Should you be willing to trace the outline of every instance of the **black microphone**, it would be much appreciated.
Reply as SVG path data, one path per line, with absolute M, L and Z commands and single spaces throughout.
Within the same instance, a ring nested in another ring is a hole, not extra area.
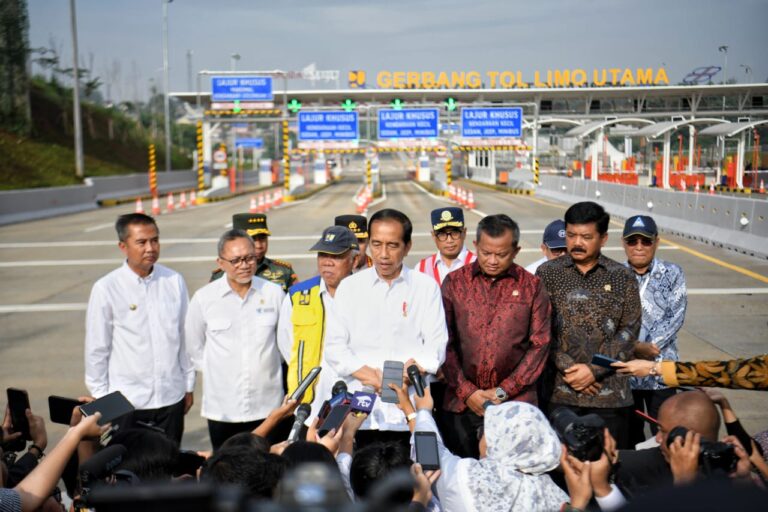
M 295 416 L 295 420 L 287 440 L 290 444 L 298 440 L 300 433 L 305 422 L 311 413 L 311 405 L 304 403 L 299 406 L 296 411 Z
M 345 381 L 342 380 L 338 380 L 334 385 L 332 389 L 332 396 L 338 395 L 343 393 L 347 393 L 348 391 L 347 385 Z
M 79 470 L 82 486 L 87 488 L 94 482 L 105 478 L 110 475 L 115 468 L 122 462 L 123 458 L 128 451 L 122 444 L 114 444 L 103 449 L 98 452 L 80 466 Z
M 332 389 L 332 396 L 328 403 L 332 408 L 338 405 L 349 404 L 351 401 L 351 396 L 348 391 L 347 384 L 342 380 L 338 380 L 334 385 Z
M 413 364 L 407 368 L 407 374 L 413 385 L 418 396 L 420 397 L 424 397 L 424 384 L 422 380 L 421 374 L 419 370 L 417 365 Z

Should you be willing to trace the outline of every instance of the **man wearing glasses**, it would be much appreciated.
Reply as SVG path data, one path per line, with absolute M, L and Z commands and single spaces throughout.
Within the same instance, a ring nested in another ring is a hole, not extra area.
M 642 320 L 638 342 L 635 346 L 636 357 L 657 361 L 665 360 L 678 361 L 677 334 L 684 321 L 687 304 L 687 293 L 684 273 L 679 266 L 656 258 L 655 254 L 659 244 L 658 231 L 655 221 L 650 216 L 636 215 L 626 221 L 623 233 L 623 245 L 627 258 L 626 265 L 633 271 L 638 283 L 642 308 Z M 662 403 L 675 394 L 675 389 L 666 387 L 658 374 L 641 378 L 632 377 L 630 383 L 636 409 L 642 411 L 655 418 Z M 645 441 L 644 420 L 636 416 L 631 419 L 630 432 L 632 445 Z M 655 435 L 656 425 L 650 424 L 651 432 Z
M 456 207 L 434 209 L 431 213 L 432 237 L 438 250 L 435 254 L 421 260 L 418 265 L 418 270 L 434 278 L 438 285 L 441 285 L 447 274 L 475 261 L 476 256 L 464 246 L 467 231 L 465 225 L 463 211 Z
M 224 233 L 218 243 L 218 264 L 227 276 L 209 283 L 197 291 L 190 302 L 185 324 L 187 350 L 196 370 L 205 374 L 201 415 L 208 420 L 209 433 L 214 450 L 218 449 L 224 441 L 237 433 L 251 431 L 257 427 L 272 410 L 281 404 L 283 394 L 281 360 L 276 340 L 276 329 L 279 311 L 284 295 L 280 286 L 254 275 L 257 259 L 254 241 L 246 231 L 234 229 Z

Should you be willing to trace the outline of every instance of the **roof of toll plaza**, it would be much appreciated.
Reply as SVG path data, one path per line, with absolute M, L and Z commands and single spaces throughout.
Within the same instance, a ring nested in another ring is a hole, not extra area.
M 491 104 L 506 103 L 539 105 L 539 116 L 557 116 L 554 123 L 540 118 L 540 124 L 564 124 L 573 119 L 601 119 L 608 115 L 621 115 L 644 118 L 662 118 L 677 115 L 693 116 L 706 114 L 714 116 L 768 116 L 768 83 L 746 84 L 671 86 L 586 87 L 566 88 L 474 89 L 344 89 L 281 90 L 277 86 L 274 91 L 274 110 L 282 109 L 285 102 L 295 99 L 301 102 L 303 110 L 333 106 L 350 99 L 361 106 L 383 107 L 396 99 L 409 103 L 442 105 L 449 97 L 454 99 L 460 107 L 475 104 Z M 189 104 L 207 110 L 211 108 L 211 92 L 170 92 L 171 96 Z M 729 99 L 724 110 L 723 98 Z M 533 114 L 532 108 L 526 114 Z

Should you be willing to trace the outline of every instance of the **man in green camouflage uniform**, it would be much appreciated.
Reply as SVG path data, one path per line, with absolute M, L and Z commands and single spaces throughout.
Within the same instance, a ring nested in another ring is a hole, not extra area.
M 233 229 L 241 229 L 245 231 L 253 238 L 256 250 L 257 261 L 255 275 L 281 286 L 284 292 L 291 286 L 299 280 L 290 263 L 281 260 L 266 258 L 268 247 L 268 238 L 271 234 L 268 228 L 266 215 L 260 214 L 243 213 L 233 215 Z M 223 277 L 224 271 L 218 268 L 211 275 L 211 281 Z

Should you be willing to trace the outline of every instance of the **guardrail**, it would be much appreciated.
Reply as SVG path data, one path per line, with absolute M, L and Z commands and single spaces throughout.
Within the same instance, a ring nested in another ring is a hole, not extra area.
M 535 194 L 569 203 L 590 200 L 600 203 L 613 215 L 624 218 L 637 214 L 652 215 L 662 231 L 763 258 L 768 258 L 768 201 L 708 194 L 703 191 L 699 193 L 674 191 L 544 175 Z

